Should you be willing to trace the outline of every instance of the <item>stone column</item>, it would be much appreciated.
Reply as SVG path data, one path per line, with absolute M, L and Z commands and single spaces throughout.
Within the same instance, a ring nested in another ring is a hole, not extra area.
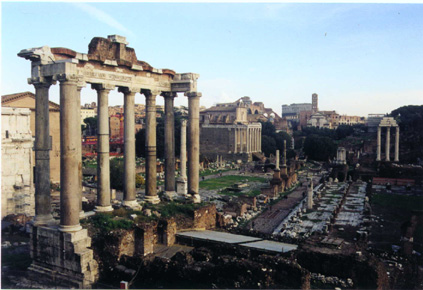
M 77 77 L 73 75 L 62 75 L 59 77 L 60 85 L 60 128 L 61 170 L 60 183 L 61 183 L 60 206 L 60 225 L 59 230 L 63 232 L 74 232 L 82 229 L 79 222 L 79 218 L 80 194 L 78 193 L 80 189 L 79 168 L 83 165 L 80 157 L 78 147 L 81 143 L 80 133 L 81 127 L 79 111 L 77 81 Z
M 310 183 L 308 188 L 307 203 L 307 209 L 312 209 L 313 207 L 313 179 L 311 176 L 310 181 Z
M 243 139 L 244 135 L 244 131 L 242 127 L 241 127 L 239 131 L 240 135 L 240 153 L 243 153 L 244 152 L 243 147 L 243 141 L 244 141 Z
M 377 156 L 376 161 L 381 161 L 381 128 L 382 127 L 378 126 L 377 131 Z
M 201 96 L 201 93 L 194 92 L 184 93 L 188 98 L 189 105 L 188 126 L 188 192 L 192 197 L 194 203 L 198 203 L 202 201 L 199 194 L 199 133 L 200 135 L 199 126 L 199 100 Z
M 247 124 L 246 139 L 246 148 L 247 146 L 246 151 L 247 153 L 251 153 L 250 148 L 250 132 Z
M 142 90 L 142 92 L 145 96 L 146 100 L 146 154 L 146 185 L 145 200 L 146 202 L 156 204 L 160 202 L 160 200 L 157 194 L 157 169 L 156 146 L 156 97 L 159 93 L 156 91 L 146 90 Z
M 276 150 L 276 168 L 274 169 L 279 170 L 280 170 L 279 164 L 280 166 L 279 158 L 280 160 L 279 150 Z
M 176 195 L 175 190 L 175 149 L 174 126 L 174 98 L 177 96 L 176 93 L 166 92 L 161 94 L 165 100 L 165 137 L 164 135 L 165 142 L 165 146 L 164 150 L 165 156 L 165 194 L 168 199 L 172 200 Z
M 397 162 L 399 161 L 399 126 L 396 127 L 395 144 L 395 156 L 394 161 Z
M 390 131 L 391 127 L 385 127 L 387 128 L 386 135 L 386 149 L 385 147 L 386 155 L 386 161 L 390 161 Z
M 261 152 L 261 130 L 263 129 L 259 128 L 258 140 L 259 152 Z
M 136 168 L 135 159 L 135 94 L 140 91 L 134 88 L 122 87 L 118 90 L 124 94 L 124 196 L 123 205 L 134 209 L 140 209 L 140 205 L 138 203 L 136 199 L 136 188 L 135 190 L 136 177 L 135 166 Z
M 80 196 L 79 211 L 80 218 L 84 218 L 84 212 L 82 208 L 83 184 L 82 186 L 83 178 L 82 166 L 78 168 L 79 176 L 79 184 L 80 188 L 79 192 Z M 78 107 L 78 116 L 81 116 L 81 92 L 82 88 L 87 84 L 84 83 L 78 83 L 77 87 Z M 82 164 L 82 133 L 81 126 L 79 126 L 79 136 L 80 142 L 76 145 L 78 145 L 77 150 L 78 148 L 78 155 L 81 160 L 81 166 Z
M 182 120 L 181 125 L 181 142 L 180 147 L 181 145 L 180 154 L 180 177 L 178 178 L 177 185 L 177 192 L 184 195 L 187 194 L 187 185 L 186 164 L 187 160 L 186 153 L 186 120 Z
M 49 115 L 49 88 L 53 82 L 50 81 L 33 83 L 35 90 L 35 102 L 36 106 L 35 111 L 35 177 L 35 214 L 34 225 L 46 225 L 52 223 L 54 220 L 51 213 L 51 202 L 50 179 L 50 150 Z
M 98 99 L 98 108 L 97 115 L 98 113 L 97 129 L 98 133 L 97 148 L 97 202 L 95 211 L 100 212 L 108 212 L 114 210 L 111 206 L 110 181 L 110 169 L 109 146 L 109 124 L 108 101 L 108 97 L 110 90 L 114 89 L 114 86 L 101 84 L 102 85 L 92 84 L 92 88 L 97 91 Z
M 234 136 L 235 142 L 234 153 L 237 153 L 237 128 L 234 128 Z

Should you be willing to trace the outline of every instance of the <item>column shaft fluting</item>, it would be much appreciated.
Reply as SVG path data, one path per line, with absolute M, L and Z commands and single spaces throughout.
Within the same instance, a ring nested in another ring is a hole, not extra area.
M 127 206 L 132 207 L 137 206 L 135 185 L 136 181 L 135 170 L 136 165 L 135 164 L 135 97 L 136 91 L 124 90 L 124 157 L 124 199 L 123 204 Z
M 188 138 L 188 194 L 192 195 L 194 202 L 200 202 L 201 200 L 199 194 L 199 133 L 200 135 L 199 126 L 199 99 L 201 95 L 200 93 L 187 93 L 189 105 Z
M 97 129 L 98 133 L 97 148 L 97 202 L 96 211 L 102 212 L 112 210 L 111 204 L 110 183 L 110 168 L 109 145 L 109 124 L 108 101 L 108 97 L 111 87 L 106 87 L 102 85 L 92 85 L 97 90 L 98 100 L 98 121 Z
M 38 83 L 34 84 L 36 92 L 35 123 L 35 218 L 34 223 L 37 225 L 45 225 L 54 220 L 51 213 L 50 173 L 50 144 L 49 121 L 49 89 L 51 83 L 44 82 L 46 83 Z
M 60 207 L 60 230 L 66 232 L 72 232 L 82 229 L 79 223 L 79 218 L 80 194 L 77 193 L 80 190 L 79 169 L 83 164 L 79 155 L 78 147 L 81 142 L 80 133 L 80 117 L 78 107 L 78 100 L 77 81 L 73 79 L 62 79 L 60 82 L 60 126 L 61 170 L 61 174 L 60 178 L 61 182 Z
M 175 192 L 175 150 L 174 127 L 174 101 L 175 93 L 165 93 L 163 94 L 165 101 L 165 149 L 165 190 L 168 195 L 172 196 Z
M 385 150 L 386 156 L 386 161 L 390 161 L 390 127 L 386 127 L 387 131 L 386 129 L 386 146 Z
M 156 92 L 152 92 L 148 90 L 143 93 L 146 99 L 146 144 L 145 148 L 146 156 L 146 189 L 145 200 L 150 203 L 158 203 L 161 201 L 157 195 L 157 175 L 156 152 Z
M 377 156 L 376 161 L 380 161 L 381 159 L 381 127 L 379 126 L 377 130 Z
M 397 162 L 399 161 L 399 126 L 396 127 L 395 144 L 395 154 L 394 161 Z

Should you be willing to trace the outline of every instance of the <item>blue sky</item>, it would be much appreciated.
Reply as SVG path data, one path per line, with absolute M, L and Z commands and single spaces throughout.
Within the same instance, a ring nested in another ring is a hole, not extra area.
M 200 104 L 208 107 L 217 102 L 233 101 L 244 96 L 249 96 L 255 101 L 260 101 L 280 114 L 282 104 L 310 102 L 312 93 L 319 94 L 319 110 L 336 110 L 339 114 L 364 115 L 371 113 L 387 113 L 398 107 L 411 104 L 423 105 L 423 4 L 366 4 L 234 3 L 112 3 L 2 2 L 1 34 L 2 38 L 1 53 L 1 94 L 35 90 L 26 81 L 30 74 L 30 62 L 16 56 L 21 49 L 46 45 L 53 47 L 65 47 L 87 54 L 89 41 L 96 36 L 104 37 L 115 34 L 126 36 L 130 47 L 134 47 L 138 58 L 157 68 L 169 68 L 179 72 L 199 72 L 198 89 L 203 95 Z M 96 101 L 96 93 L 88 87 L 82 90 L 82 103 Z M 109 101 L 110 105 L 123 104 L 123 95 L 113 91 Z M 59 103 L 59 85 L 50 89 L 51 100 Z M 181 96 L 176 99 L 176 105 L 187 104 L 186 98 Z M 140 94 L 136 98 L 136 103 L 144 103 L 144 98 Z M 163 104 L 162 97 L 157 97 L 157 104 Z

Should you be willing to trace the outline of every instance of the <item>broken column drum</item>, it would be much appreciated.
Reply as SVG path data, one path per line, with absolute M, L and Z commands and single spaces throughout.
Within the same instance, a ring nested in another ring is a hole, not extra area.
M 97 265 L 92 257 L 92 250 L 88 249 L 91 243 L 87 235 L 87 231 L 82 229 L 79 220 L 81 201 L 81 170 L 80 89 L 89 83 L 98 93 L 99 108 L 98 163 L 99 192 L 96 211 L 110 210 L 109 155 L 108 109 L 108 92 L 117 87 L 125 96 L 125 205 L 136 205 L 134 187 L 135 183 L 134 124 L 133 98 L 136 93 L 145 93 L 147 101 L 147 133 L 146 150 L 149 154 L 148 166 L 156 168 L 155 128 L 155 98 L 157 94 L 164 93 L 175 94 L 179 92 L 187 94 L 190 101 L 189 173 L 190 191 L 194 197 L 194 201 L 198 201 L 198 167 L 199 163 L 198 128 L 199 93 L 196 93 L 198 74 L 189 73 L 179 74 L 169 69 L 156 69 L 145 62 L 138 60 L 134 49 L 128 47 L 125 37 L 112 35 L 107 38 L 96 37 L 90 42 L 88 54 L 79 53 L 67 48 L 51 48 L 47 46 L 22 50 L 17 55 L 31 61 L 31 76 L 28 82 L 36 87 L 36 140 L 35 144 L 36 158 L 36 200 L 35 207 L 36 215 L 34 220 L 31 249 L 34 259 L 31 269 L 39 273 L 57 275 L 60 279 L 75 282 L 78 287 L 86 288 L 98 278 Z M 49 153 L 50 147 L 48 109 L 48 89 L 56 80 L 60 82 L 61 185 L 60 204 L 60 227 L 46 227 L 52 222 L 49 171 Z M 158 202 L 155 174 L 148 174 L 147 181 L 149 187 L 146 202 Z M 38 238 L 44 235 L 51 238 L 44 248 L 34 248 Z M 70 243 L 65 250 L 62 239 Z M 169 154 L 174 156 L 174 146 L 170 150 Z M 68 247 L 73 242 L 74 246 Z M 61 255 L 64 250 L 66 255 Z

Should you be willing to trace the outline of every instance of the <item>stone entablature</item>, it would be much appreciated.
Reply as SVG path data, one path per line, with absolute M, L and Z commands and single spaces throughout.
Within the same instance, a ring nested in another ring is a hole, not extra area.
M 96 37 L 90 42 L 88 54 L 80 53 L 74 51 L 66 48 L 51 48 L 47 46 L 21 50 L 18 56 L 32 60 L 32 74 L 28 81 L 30 83 L 42 82 L 46 78 L 54 80 L 58 80 L 62 77 L 66 77 L 82 83 L 102 84 L 106 83 L 113 87 L 127 87 L 152 90 L 178 92 L 182 92 L 197 91 L 196 81 L 200 75 L 191 73 L 178 74 L 169 69 L 158 69 L 154 68 L 145 62 L 137 60 L 134 49 L 126 46 L 126 42 L 117 42 L 119 36 L 113 35 L 107 39 Z

